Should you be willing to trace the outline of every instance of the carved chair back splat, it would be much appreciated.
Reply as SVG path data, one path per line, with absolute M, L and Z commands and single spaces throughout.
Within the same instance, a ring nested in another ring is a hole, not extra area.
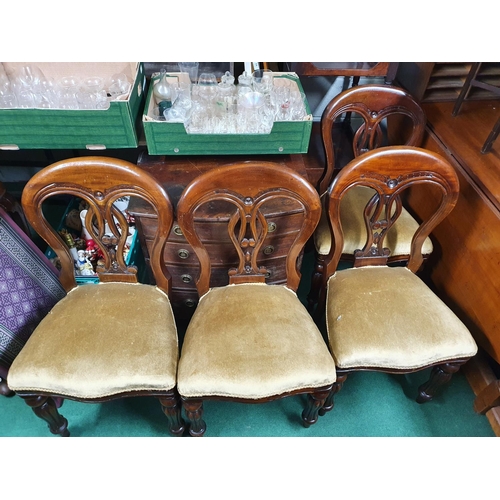
M 368 84 L 346 90 L 334 98 L 325 109 L 321 121 L 321 131 L 326 160 L 325 170 L 318 184 L 318 192 L 323 195 L 349 159 L 355 158 L 367 152 L 389 144 L 396 145 L 419 146 L 423 137 L 426 120 L 423 110 L 408 92 L 397 87 L 386 85 Z M 342 260 L 351 261 L 363 238 L 365 227 L 361 219 L 356 216 L 352 216 L 349 212 L 357 213 L 370 195 L 366 188 L 359 188 L 351 191 L 342 202 L 345 208 L 344 217 L 345 244 L 342 253 Z M 397 199 L 394 204 L 403 214 L 394 226 L 387 241 L 391 254 L 389 258 L 391 262 L 405 261 L 408 257 L 412 231 L 418 224 Z M 308 297 L 309 308 L 312 312 L 317 303 L 324 266 L 324 258 L 330 249 L 332 235 L 323 216 L 314 235 L 315 251 L 315 263 L 312 279 L 311 290 Z M 344 115 L 343 129 L 352 137 L 348 145 L 338 139 L 338 134 L 334 134 L 334 124 Z M 352 113 L 363 121 L 356 132 L 352 135 L 351 120 Z M 427 239 L 425 247 L 425 254 L 432 252 L 432 243 Z
M 477 352 L 477 347 L 469 331 L 446 305 L 415 274 L 422 264 L 422 246 L 426 237 L 453 209 L 458 199 L 459 183 L 455 170 L 445 159 L 435 153 L 418 148 L 398 146 L 381 148 L 363 155 L 352 161 L 336 176 L 329 189 L 326 200 L 326 209 L 333 236 L 333 245 L 325 261 L 325 271 L 320 306 L 325 311 L 329 345 L 337 367 L 337 381 L 320 415 L 333 408 L 333 395 L 339 391 L 349 372 L 360 370 L 372 370 L 393 373 L 408 373 L 433 366 L 429 381 L 420 386 L 417 402 L 422 403 L 432 399 L 442 384 L 448 381 L 454 372 Z M 388 266 L 387 261 L 390 253 L 384 244 L 385 235 L 401 213 L 399 198 L 404 190 L 425 185 L 438 193 L 439 203 L 417 229 L 412 239 L 410 256 L 406 266 Z M 365 185 L 374 190 L 374 194 L 364 208 L 364 219 L 368 232 L 366 244 L 355 254 L 354 268 L 337 270 L 344 243 L 341 214 L 341 200 L 350 190 Z
M 269 228 L 262 209 L 277 200 L 285 199 L 302 206 L 304 217 L 300 230 L 296 230 L 296 238 L 290 246 L 286 262 L 287 286 L 293 290 L 298 288 L 300 277 L 298 263 L 303 247 L 316 227 L 321 210 L 319 199 L 308 189 L 309 183 L 305 178 L 290 169 L 267 162 L 253 162 L 218 168 L 193 181 L 185 190 L 177 208 L 178 221 L 187 240 L 197 254 L 201 267 L 197 288 L 200 296 L 207 292 L 209 288 L 211 266 L 208 253 L 196 230 L 195 223 L 195 213 L 201 206 L 211 203 L 225 202 L 234 208 L 229 218 L 228 233 L 238 255 L 239 263 L 237 267 L 229 270 L 229 283 L 259 282 L 264 284 L 266 269 L 258 265 L 257 258 L 268 232 Z M 241 168 L 247 169 L 244 184 L 236 176 L 241 175 Z
M 303 247 L 311 236 L 321 216 L 321 205 L 318 193 L 306 179 L 294 171 L 271 162 L 240 162 L 215 169 L 198 177 L 185 188 L 177 207 L 177 220 L 186 239 L 200 260 L 200 274 L 196 282 L 200 300 L 185 334 L 178 370 L 178 388 L 189 423 L 189 433 L 194 436 L 203 436 L 207 427 L 203 419 L 203 400 L 224 398 L 236 401 L 257 403 L 300 393 L 309 394 L 308 403 L 302 414 L 302 422 L 306 427 L 317 422 L 319 409 L 323 404 L 335 379 L 335 367 L 321 333 L 295 293 L 300 281 L 300 264 Z M 302 223 L 298 223 L 286 257 L 286 284 L 265 284 L 266 268 L 260 264 L 261 248 L 269 231 L 265 207 L 284 199 L 300 207 L 293 216 L 302 215 Z M 210 288 L 211 261 L 197 230 L 196 213 L 208 204 L 223 213 L 230 239 L 236 250 L 238 261 L 236 266 L 228 265 L 229 285 Z
M 320 194 L 325 193 L 336 174 L 345 165 L 338 165 L 335 161 L 335 145 L 332 140 L 332 130 L 334 123 L 344 115 L 349 116 L 355 112 L 363 121 L 353 136 L 352 144 L 354 157 L 384 145 L 382 141 L 384 137 L 384 121 L 395 115 L 408 117 L 411 121 L 411 127 L 404 137 L 397 137 L 401 145 L 417 146 L 421 144 L 425 127 L 426 117 L 421 107 L 409 93 L 400 88 L 387 85 L 368 84 L 349 89 L 339 94 L 328 104 L 323 113 L 321 121 L 321 131 L 326 157 L 325 171 L 319 183 L 318 190 Z
M 170 277 L 164 265 L 163 250 L 173 223 L 173 207 L 165 190 L 154 178 L 130 162 L 112 158 L 92 156 L 59 161 L 43 169 L 33 176 L 23 191 L 22 204 L 29 223 L 58 255 L 61 265 L 60 281 L 67 293 L 41 322 L 14 361 L 8 375 L 9 386 L 27 402 L 37 416 L 45 420 L 53 434 L 69 436 L 67 419 L 59 414 L 55 401 L 60 397 L 83 402 L 96 402 L 131 396 L 157 396 L 167 417 L 170 433 L 180 436 L 184 431 L 176 385 L 178 350 L 177 330 L 169 299 Z M 84 226 L 102 253 L 102 263 L 97 265 L 99 283 L 76 286 L 74 260 L 67 245 L 45 217 L 42 207 L 45 201 L 56 195 L 68 195 L 82 199 L 89 205 Z M 158 225 L 153 240 L 150 262 L 157 286 L 137 282 L 137 268 L 126 265 L 123 253 L 129 231 L 128 218 L 114 205 L 117 199 L 128 196 L 136 197 L 150 204 L 158 216 Z

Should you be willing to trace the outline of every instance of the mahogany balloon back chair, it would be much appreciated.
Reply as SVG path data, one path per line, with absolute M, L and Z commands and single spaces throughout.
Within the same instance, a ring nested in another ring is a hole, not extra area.
M 431 231 L 450 213 L 457 201 L 459 190 L 458 177 L 453 167 L 439 155 L 419 148 L 398 146 L 381 148 L 363 155 L 352 161 L 336 176 L 326 196 L 326 211 L 333 235 L 334 245 L 325 260 L 324 296 L 326 303 L 326 323 L 329 346 L 337 366 L 337 382 L 321 413 L 333 408 L 333 396 L 341 387 L 349 372 L 361 370 L 372 370 L 393 373 L 407 373 L 433 367 L 429 381 L 420 386 L 417 401 L 421 403 L 432 399 L 440 385 L 448 380 L 454 372 L 477 352 L 476 343 L 466 327 L 433 291 L 415 274 L 423 261 L 422 246 Z M 410 256 L 405 266 L 387 266 L 391 251 L 385 246 L 385 237 L 402 213 L 400 195 L 408 188 L 421 188 L 425 186 L 437 198 L 436 209 L 418 227 L 412 238 Z M 373 196 L 362 209 L 361 216 L 369 230 L 365 245 L 355 253 L 354 268 L 337 270 L 342 251 L 344 236 L 342 224 L 342 198 L 359 186 L 366 186 L 372 190 Z
M 424 133 L 426 118 L 421 107 L 410 94 L 401 88 L 382 84 L 368 84 L 351 88 L 339 94 L 325 108 L 321 122 L 321 133 L 325 151 L 326 163 L 325 170 L 318 184 L 319 192 L 323 197 L 332 181 L 350 159 L 382 146 L 397 145 L 420 146 Z M 342 203 L 342 212 L 344 232 L 344 246 L 341 259 L 352 262 L 355 251 L 363 246 L 367 231 L 359 208 L 364 206 L 371 197 L 370 190 L 360 186 L 348 192 Z M 414 218 L 402 206 L 402 214 L 386 237 L 386 245 L 391 250 L 390 261 L 407 261 L 410 251 L 411 238 L 418 225 Z M 314 235 L 315 253 L 316 257 L 309 300 L 309 306 L 312 311 L 316 303 L 324 265 L 324 258 L 329 252 L 331 244 L 331 236 L 325 216 L 323 216 Z M 338 142 L 337 136 L 333 134 L 334 125 L 343 117 L 352 140 L 348 147 L 348 152 L 340 151 L 347 146 Z M 424 243 L 423 252 L 426 257 L 432 252 L 432 242 L 428 238 Z M 362 122 L 353 134 L 350 122 L 355 117 Z
M 177 207 L 177 220 L 188 242 L 194 250 L 200 262 L 200 273 L 196 283 L 200 299 L 186 332 L 182 347 L 178 372 L 178 388 L 189 424 L 189 433 L 194 436 L 202 436 L 207 428 L 203 418 L 203 400 L 225 398 L 238 401 L 256 403 L 300 393 L 309 393 L 308 404 L 302 414 L 303 425 L 308 426 L 317 422 L 318 412 L 336 379 L 335 366 L 321 333 L 296 294 L 300 278 L 299 264 L 304 245 L 311 236 L 319 220 L 321 209 L 319 195 L 308 181 L 291 169 L 269 162 L 243 162 L 214 169 L 196 178 L 185 188 Z M 279 204 L 300 215 L 300 223 L 287 235 L 286 284 L 266 284 L 266 268 L 258 263 L 269 231 L 265 213 L 275 212 Z M 208 247 L 203 241 L 203 228 L 197 213 L 207 205 L 219 215 L 238 257 L 237 266 L 228 269 L 228 286 L 211 286 L 210 280 L 212 267 Z
M 58 411 L 54 401 L 55 397 L 87 402 L 100 402 L 127 396 L 154 396 L 160 399 L 171 433 L 181 435 L 184 429 L 175 388 L 178 356 L 177 330 L 168 296 L 170 289 L 170 277 L 164 266 L 163 249 L 173 221 L 173 209 L 167 194 L 154 178 L 129 162 L 106 157 L 86 157 L 64 160 L 50 165 L 33 176 L 25 187 L 21 201 L 29 223 L 56 253 L 61 263 L 60 280 L 67 293 L 42 320 L 12 364 L 7 379 L 9 386 L 24 399 L 37 415 L 47 422 L 52 433 L 68 437 L 67 421 Z M 52 196 L 63 194 L 80 198 L 89 205 L 84 225 L 103 254 L 102 262 L 97 266 L 99 284 L 76 285 L 73 259 L 67 246 L 45 218 L 42 204 Z M 157 286 L 137 283 L 137 268 L 125 265 L 124 250 L 129 230 L 127 218 L 115 205 L 117 198 L 135 196 L 151 204 L 157 212 L 158 228 L 151 248 L 151 265 Z

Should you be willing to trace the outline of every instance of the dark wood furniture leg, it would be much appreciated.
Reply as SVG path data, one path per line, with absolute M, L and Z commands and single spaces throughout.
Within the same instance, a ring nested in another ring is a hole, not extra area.
M 463 102 L 467 95 L 469 91 L 471 86 L 471 82 L 475 79 L 480 69 L 481 63 L 474 63 L 471 68 L 467 76 L 458 98 L 453 109 L 452 114 L 455 117 L 459 112 Z
M 182 436 L 184 432 L 185 428 L 184 422 L 181 416 L 181 410 L 180 397 L 176 391 L 172 390 L 168 395 L 158 398 L 161 404 L 163 413 L 165 414 L 168 420 L 169 424 L 169 429 L 171 433 L 175 436 Z
M 0 378 L 0 395 L 7 396 L 5 397 L 10 397 L 14 395 L 14 393 L 8 386 L 6 380 Z
M 385 79 L 385 84 L 389 85 L 393 85 L 393 81 L 395 80 L 399 65 L 399 63 L 397 62 L 391 62 L 388 67 L 387 72 Z
M 496 123 L 485 142 L 482 148 L 481 149 L 481 153 L 484 154 L 488 153 L 490 151 L 493 144 L 500 132 L 500 118 L 499 118 Z
M 477 76 L 480 70 L 482 63 L 474 63 L 471 67 L 461 91 L 453 109 L 452 114 L 453 116 L 457 116 L 465 98 L 466 98 L 471 87 L 474 86 L 493 92 L 498 95 L 500 95 L 500 88 L 496 85 L 490 84 L 477 79 Z M 491 149 L 493 143 L 498 136 L 500 131 L 500 120 L 499 118 L 487 138 L 481 149 L 481 153 L 484 154 L 488 153 Z
M 206 422 L 202 419 L 203 411 L 203 403 L 201 399 L 183 399 L 183 405 L 186 416 L 189 421 L 189 434 L 194 437 L 202 437 L 206 430 Z
M 332 391 L 332 386 L 320 388 L 313 392 L 308 394 L 308 404 L 302 413 L 302 417 L 303 425 L 307 428 L 317 422 L 320 409 L 322 408 L 325 403 L 326 399 Z
M 456 373 L 465 362 L 464 360 L 459 362 L 451 363 L 447 363 L 433 367 L 429 380 L 418 388 L 419 393 L 416 399 L 416 401 L 421 404 L 432 400 L 440 388 L 445 384 L 449 382 L 453 374 Z
M 334 397 L 341 389 L 344 383 L 347 378 L 347 373 L 343 373 L 337 369 L 337 379 L 325 401 L 323 405 L 319 411 L 319 415 L 322 416 L 333 409 L 334 405 Z
M 59 414 L 56 404 L 53 398 L 44 396 L 25 396 L 23 398 L 26 402 L 33 410 L 36 415 L 47 422 L 50 432 L 64 437 L 69 437 L 70 434 L 67 428 L 68 422 L 66 418 Z

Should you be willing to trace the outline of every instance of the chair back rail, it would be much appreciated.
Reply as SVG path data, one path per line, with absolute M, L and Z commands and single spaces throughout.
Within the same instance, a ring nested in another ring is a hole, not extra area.
M 336 165 L 335 156 L 335 146 L 332 139 L 332 126 L 342 115 L 356 113 L 364 121 L 354 134 L 352 143 L 354 157 L 384 145 L 382 142 L 383 138 L 382 124 L 388 117 L 405 116 L 410 118 L 412 125 L 405 138 L 398 138 L 407 146 L 420 146 L 423 138 L 426 120 L 425 114 L 420 106 L 410 94 L 403 89 L 388 85 L 368 84 L 351 88 L 339 94 L 328 104 L 323 113 L 321 123 L 321 131 L 326 157 L 325 171 L 319 182 L 318 189 L 320 194 L 325 193 L 334 176 L 344 165 Z
M 128 222 L 123 213 L 114 206 L 114 202 L 121 197 L 130 196 L 138 197 L 152 205 L 158 213 L 158 228 L 151 251 L 151 267 L 158 287 L 168 294 L 170 290 L 170 276 L 164 265 L 163 249 L 173 222 L 173 209 L 167 194 L 161 185 L 151 176 L 128 161 L 111 158 L 94 156 L 68 159 L 53 164 L 43 169 L 33 176 L 23 190 L 22 203 L 28 221 L 59 257 L 61 264 L 60 280 L 67 292 L 75 287 L 74 262 L 68 247 L 58 233 L 45 218 L 42 205 L 49 198 L 56 195 L 71 195 L 85 200 L 89 206 L 85 222 L 85 226 L 104 256 L 104 263 L 96 269 L 101 281 L 137 282 L 137 268 L 126 265 L 123 256 L 128 230 Z M 105 235 L 105 225 L 106 221 L 113 236 Z
M 304 246 L 313 233 L 318 223 L 321 212 L 320 199 L 314 187 L 302 176 L 290 169 L 274 163 L 253 161 L 237 163 L 214 169 L 196 178 L 185 188 L 177 207 L 177 219 L 185 237 L 194 250 L 200 262 L 200 274 L 196 284 L 200 296 L 209 291 L 211 267 L 208 251 L 197 233 L 195 222 L 195 213 L 202 205 L 224 201 L 234 206 L 228 224 L 229 237 L 236 249 L 239 261 L 238 266 L 229 270 L 229 283 L 265 282 L 266 269 L 257 263 L 257 257 L 268 232 L 268 228 L 263 210 L 264 205 L 271 203 L 278 203 L 282 200 L 292 200 L 302 207 L 304 215 L 301 227 L 291 245 L 286 258 L 286 282 L 288 287 L 294 290 L 298 288 L 300 277 L 298 261 Z
M 386 264 L 390 251 L 383 246 L 385 234 L 395 222 L 401 211 L 401 203 L 399 198 L 402 192 L 411 186 L 424 184 L 436 186 L 441 193 L 440 203 L 432 214 L 420 224 L 412 239 L 411 252 L 407 265 L 411 271 L 416 272 L 423 262 L 422 245 L 425 239 L 432 231 L 451 211 L 457 202 L 459 191 L 459 181 L 454 168 L 438 154 L 415 147 L 396 146 L 380 148 L 367 153 L 355 159 L 340 171 L 330 186 L 326 201 L 328 219 L 333 236 L 333 242 L 330 252 L 325 261 L 326 270 L 325 279 L 336 271 L 342 252 L 343 244 L 343 234 L 340 215 L 340 201 L 347 191 L 355 186 L 365 186 L 373 189 L 375 193 L 364 209 L 364 218 L 368 235 L 364 248 L 356 251 L 354 266 Z M 396 210 L 392 209 L 396 202 Z

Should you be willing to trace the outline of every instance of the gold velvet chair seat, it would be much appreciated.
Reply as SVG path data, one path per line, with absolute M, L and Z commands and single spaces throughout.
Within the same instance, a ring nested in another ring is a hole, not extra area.
M 265 284 L 239 284 L 212 289 L 202 297 L 186 332 L 178 373 L 178 390 L 182 397 L 196 397 L 217 396 L 256 400 L 309 388 L 331 385 L 336 379 L 335 365 L 320 332 L 310 316 L 293 291 L 283 286 L 269 286 Z
M 325 199 L 325 212 L 331 223 L 333 249 L 324 259 L 324 274 L 326 278 L 321 296 L 325 313 L 329 347 L 336 364 L 337 381 L 319 414 L 332 410 L 334 396 L 342 387 L 349 373 L 359 370 L 372 370 L 393 373 L 409 373 L 431 367 L 429 380 L 419 386 L 416 401 L 422 403 L 432 400 L 439 390 L 477 351 L 477 346 L 470 332 L 455 314 L 416 273 L 422 264 L 424 244 L 432 230 L 447 217 L 456 204 L 459 193 L 459 181 L 454 168 L 442 157 L 430 151 L 414 147 L 395 146 L 379 148 L 361 155 L 343 168 L 335 178 Z M 407 189 L 423 189 L 432 199 L 433 212 L 427 214 L 412 236 L 409 256 L 405 267 L 388 265 L 391 254 L 385 240 L 403 213 L 401 199 Z M 350 191 L 361 186 L 376 192 L 364 206 L 359 207 L 367 232 L 363 248 L 355 253 L 353 267 L 339 271 L 339 263 L 344 245 L 343 237 L 342 202 Z
M 449 308 L 413 273 L 405 267 L 370 266 L 361 268 L 338 271 L 328 281 L 326 315 L 329 343 L 338 369 L 367 368 L 377 368 L 410 371 L 449 360 L 469 358 L 476 354 L 477 347 L 468 330 Z
M 200 300 L 188 326 L 182 346 L 178 368 L 177 385 L 192 436 L 204 436 L 207 426 L 203 418 L 203 400 L 227 398 L 241 402 L 260 403 L 291 395 L 307 394 L 307 402 L 301 416 L 303 425 L 307 427 L 317 422 L 319 411 L 323 406 L 336 380 L 336 372 L 334 362 L 320 331 L 296 295 L 300 280 L 300 260 L 305 244 L 312 236 L 321 215 L 321 200 L 315 188 L 302 176 L 293 170 L 273 162 L 254 161 L 235 163 L 213 169 L 198 176 L 184 189 L 177 206 L 177 221 L 188 243 L 195 252 L 200 264 L 196 285 Z M 216 285 L 213 272 L 223 270 L 221 263 L 210 254 L 206 231 L 199 222 L 199 211 L 208 207 L 217 214 L 238 256 L 238 261 L 226 267 L 228 282 Z M 282 212 L 283 206 L 294 207 L 293 219 L 280 216 L 279 227 L 298 228 L 289 232 L 286 259 L 279 274 L 268 273 L 269 258 L 264 248 L 283 243 L 283 235 L 270 229 L 269 217 Z
M 366 229 L 362 211 L 374 193 L 372 189 L 362 186 L 356 186 L 347 192 L 341 202 L 340 214 L 342 226 L 344 230 L 344 240 L 343 255 L 353 255 L 355 250 L 363 248 L 366 241 Z M 411 250 L 411 240 L 419 225 L 403 206 L 402 213 L 388 232 L 385 239 L 385 244 L 390 250 L 393 256 L 409 255 Z M 329 228 L 326 215 L 324 211 L 314 235 L 314 240 L 317 253 L 321 255 L 328 255 L 331 247 L 331 232 Z M 433 246 L 430 238 L 426 238 L 422 248 L 422 253 L 427 256 L 433 252 Z
M 410 146 L 420 146 L 424 134 L 426 119 L 425 114 L 419 103 L 405 90 L 391 85 L 367 84 L 350 88 L 340 93 L 327 105 L 321 119 L 321 129 L 322 139 L 325 150 L 325 170 L 318 184 L 318 191 L 324 200 L 329 188 L 338 174 L 352 158 L 356 158 L 385 145 L 404 144 Z M 344 235 L 344 242 L 341 254 L 341 260 L 353 261 L 355 251 L 363 248 L 366 242 L 366 225 L 363 218 L 363 210 L 374 191 L 364 186 L 355 186 L 346 193 L 341 202 L 340 213 Z M 324 298 L 320 296 L 325 290 L 326 278 L 324 274 L 325 260 L 333 243 L 331 233 L 324 214 L 314 235 L 315 251 L 315 264 L 308 301 L 308 308 L 319 315 L 323 312 Z M 390 252 L 389 262 L 405 262 L 410 254 L 412 237 L 418 226 L 417 222 L 402 206 L 402 212 L 394 224 L 385 236 L 384 243 Z M 433 249 L 431 241 L 427 237 L 421 249 L 425 257 L 431 254 Z M 354 131 L 350 121 L 354 116 L 359 124 Z M 332 132 L 341 124 L 342 136 Z
M 9 385 L 15 391 L 32 391 L 52 393 L 79 399 L 96 399 L 132 391 L 166 391 L 175 387 L 178 352 L 176 327 L 169 300 L 165 293 L 151 285 L 116 283 L 103 283 L 96 285 L 80 286 L 69 292 L 65 298 L 58 302 L 33 333 L 28 342 L 14 362 L 9 373 Z
M 23 190 L 22 203 L 28 222 L 54 252 L 60 263 L 59 280 L 67 295 L 54 305 L 35 330 L 15 360 L 8 375 L 8 383 L 38 417 L 44 420 L 53 434 L 69 437 L 68 420 L 58 412 L 63 399 L 94 403 L 132 396 L 157 398 L 167 419 L 168 430 L 175 435 L 182 435 L 185 428 L 181 415 L 180 399 L 176 387 L 176 375 L 179 352 L 176 326 L 169 298 L 172 278 L 164 261 L 164 247 L 173 224 L 174 210 L 168 195 L 161 184 L 151 175 L 130 162 L 109 157 L 90 156 L 59 161 L 42 169 L 30 179 Z M 132 231 L 133 218 L 119 208 L 117 200 L 128 197 L 149 206 L 157 215 L 158 223 L 151 239 L 149 262 L 155 285 L 138 283 L 138 268 L 125 260 L 127 240 Z M 46 220 L 44 210 L 52 196 L 68 195 L 73 201 L 79 200 L 80 214 L 86 213 L 81 227 L 64 228 L 67 233 L 59 232 Z M 67 242 L 80 239 L 84 230 L 99 250 L 96 255 L 89 253 L 87 258 L 98 284 L 76 284 L 76 261 Z

